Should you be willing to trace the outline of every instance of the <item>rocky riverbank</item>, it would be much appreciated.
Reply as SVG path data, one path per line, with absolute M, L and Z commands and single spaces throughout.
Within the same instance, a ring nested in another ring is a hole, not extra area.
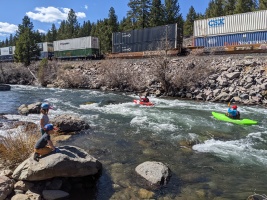
M 168 96 L 198 100 L 205 101 L 215 101 L 222 102 L 231 100 L 233 97 L 236 102 L 251 105 L 266 105 L 267 101 L 266 97 L 267 81 L 267 60 L 265 56 L 260 54 L 254 55 L 222 55 L 196 56 L 192 55 L 185 57 L 170 57 L 160 56 L 156 58 L 121 60 L 123 59 L 113 60 L 87 61 L 57 62 L 53 61 L 49 62 L 44 66 L 37 62 L 32 64 L 28 69 L 18 64 L 1 64 L 3 70 L 0 77 L 1 82 L 8 84 L 17 84 L 42 85 L 48 87 L 96 89 L 117 91 L 135 93 L 146 93 L 157 96 Z

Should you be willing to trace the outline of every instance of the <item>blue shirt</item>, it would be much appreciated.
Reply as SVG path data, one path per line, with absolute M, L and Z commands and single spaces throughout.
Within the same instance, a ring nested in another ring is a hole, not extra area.
M 231 116 L 236 117 L 238 115 L 238 111 L 230 108 L 228 108 L 228 112 Z

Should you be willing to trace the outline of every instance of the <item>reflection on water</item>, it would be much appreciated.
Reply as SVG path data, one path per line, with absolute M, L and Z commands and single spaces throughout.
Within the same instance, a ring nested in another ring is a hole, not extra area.
M 152 107 L 139 106 L 132 102 L 137 96 L 125 94 L 87 90 L 75 90 L 53 89 L 19 86 L 12 86 L 11 91 L 2 94 L 6 97 L 0 99 L 0 103 L 5 106 L 0 107 L 0 113 L 8 113 L 7 118 L 31 121 L 38 123 L 39 115 L 19 116 L 15 115 L 17 108 L 24 103 L 28 104 L 46 100 L 52 103 L 58 109 L 50 111 L 50 117 L 65 113 L 78 115 L 90 124 L 92 128 L 88 133 L 74 136 L 67 144 L 75 145 L 84 149 L 103 163 L 104 169 L 103 174 L 98 183 L 97 199 L 138 199 L 142 197 L 160 199 L 245 199 L 255 192 L 261 194 L 267 192 L 265 187 L 267 155 L 266 109 L 243 106 L 239 106 L 243 117 L 258 120 L 260 125 L 252 126 L 244 126 L 231 124 L 216 120 L 211 116 L 211 111 L 226 112 L 227 104 L 221 104 L 149 97 L 156 106 Z M 173 173 L 168 185 L 162 188 L 157 188 L 149 185 L 135 173 L 135 167 L 145 161 L 159 161 L 167 164 Z

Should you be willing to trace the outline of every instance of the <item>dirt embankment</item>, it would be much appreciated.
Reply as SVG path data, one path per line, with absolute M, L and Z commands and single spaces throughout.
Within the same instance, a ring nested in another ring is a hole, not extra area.
M 14 84 L 35 85 L 40 84 L 47 87 L 74 88 L 80 88 L 110 90 L 137 93 L 141 93 L 146 92 L 152 95 L 160 96 L 162 95 L 193 99 L 207 101 L 228 101 L 234 97 L 236 101 L 246 104 L 266 104 L 267 86 L 267 78 L 266 74 L 267 66 L 267 60 L 264 55 L 255 55 L 250 56 L 244 55 L 229 55 L 195 56 L 191 55 L 186 57 L 170 57 L 160 56 L 156 58 L 138 59 L 124 59 L 92 61 L 68 61 L 62 62 L 50 61 L 44 64 L 37 62 L 26 68 L 19 64 L 11 63 L 1 63 L 0 80 L 1 83 Z

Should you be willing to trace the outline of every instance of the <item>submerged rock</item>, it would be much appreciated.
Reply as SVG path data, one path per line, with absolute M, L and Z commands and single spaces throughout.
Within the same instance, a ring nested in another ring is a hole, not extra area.
M 0 91 L 7 91 L 11 90 L 11 86 L 9 85 L 4 84 L 0 84 Z

